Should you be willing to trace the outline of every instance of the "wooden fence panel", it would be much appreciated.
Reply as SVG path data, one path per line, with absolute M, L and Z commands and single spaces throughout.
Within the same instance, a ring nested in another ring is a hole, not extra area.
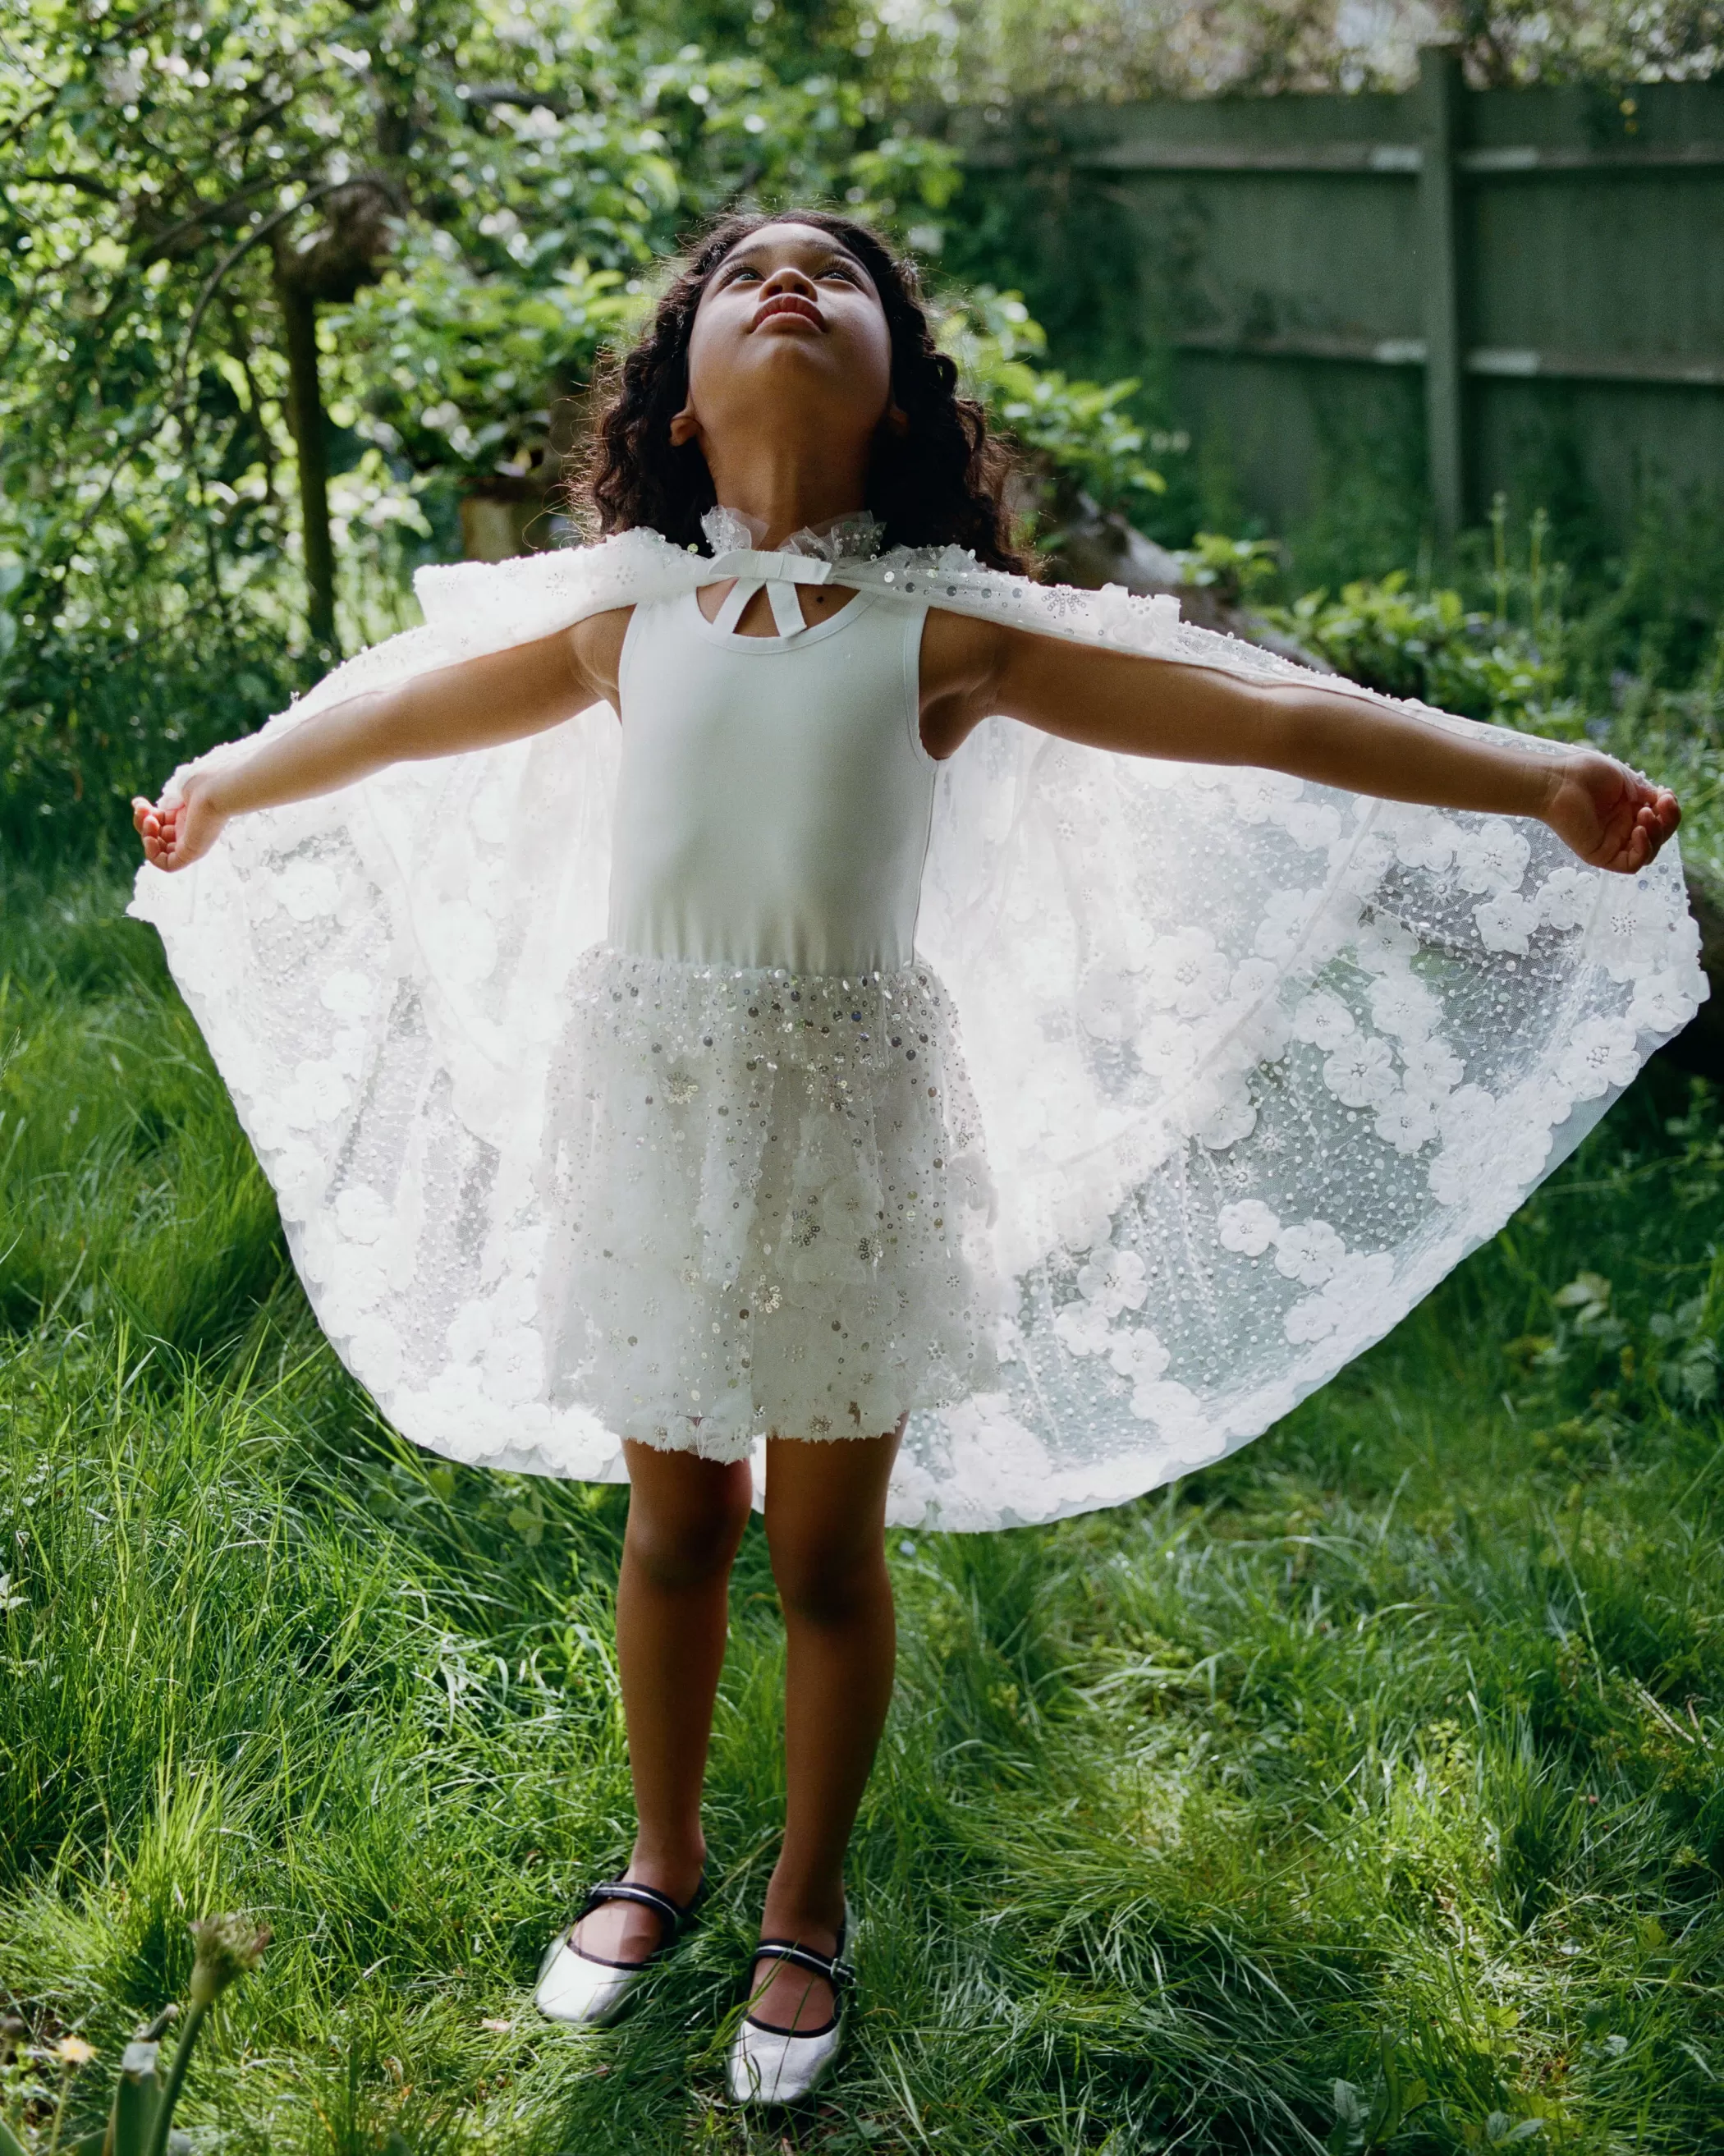
M 1175 402 L 1211 463 L 1226 465 L 1243 505 L 1285 531 L 1311 514 L 1339 465 L 1365 455 L 1440 537 L 1482 515 L 1498 488 L 1529 497 L 1559 484 L 1620 530 L 1645 485 L 1716 490 L 1724 479 L 1724 84 L 1644 86 L 1622 96 L 1587 90 L 1467 91 L 1451 55 L 1433 48 L 1406 95 L 1307 96 L 1043 110 L 967 116 L 963 139 L 976 188 L 996 190 L 1018 269 L 1071 363 L 1169 367 Z M 1070 300 L 1075 262 L 1100 249 L 1108 259 L 1088 270 L 1090 298 Z

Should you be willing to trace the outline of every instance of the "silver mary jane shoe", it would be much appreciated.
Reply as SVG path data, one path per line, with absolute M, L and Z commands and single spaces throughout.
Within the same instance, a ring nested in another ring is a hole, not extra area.
M 580 1912 L 551 1943 L 542 1959 L 534 1995 L 535 2007 L 546 2018 L 570 2025 L 599 2025 L 613 2018 L 649 1967 L 672 1946 L 700 1900 L 705 1881 L 688 1903 L 680 1907 L 664 1893 L 634 1881 L 603 1881 L 590 1888 Z M 639 1962 L 619 1963 L 582 1953 L 573 1945 L 572 1934 L 584 1917 L 600 1906 L 616 1901 L 629 1901 L 652 1910 L 662 1921 L 659 1943 Z
M 848 1903 L 834 1952 L 829 1958 L 788 1939 L 762 1939 L 753 1950 L 753 1959 L 782 1959 L 827 1979 L 833 1986 L 835 2002 L 833 2019 L 816 2030 L 791 2030 L 768 2026 L 746 2013 L 739 2024 L 726 2059 L 731 2100 L 738 2104 L 787 2105 L 795 2103 L 810 2093 L 823 2077 L 841 2048 L 844 2015 L 844 1994 L 854 1982 L 854 1970 L 841 1959 L 846 1938 L 853 1926 Z

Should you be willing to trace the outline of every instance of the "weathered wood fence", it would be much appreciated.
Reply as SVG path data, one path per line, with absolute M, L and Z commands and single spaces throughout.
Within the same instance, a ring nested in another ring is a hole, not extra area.
M 1525 492 L 1557 466 L 1619 527 L 1646 481 L 1724 490 L 1724 84 L 1642 86 L 1630 92 L 1468 90 L 1452 54 L 1433 48 L 1407 94 L 1292 96 L 992 112 L 966 116 L 966 153 L 976 188 L 997 191 L 998 219 L 1039 307 L 1060 323 L 1063 293 L 1075 278 L 1089 293 L 1065 308 L 1060 343 L 1076 361 L 1167 354 L 1175 403 L 1207 453 L 1227 459 L 1243 501 L 1284 531 L 1311 511 L 1342 437 L 1400 465 L 1439 537 L 1480 516 L 1497 488 Z

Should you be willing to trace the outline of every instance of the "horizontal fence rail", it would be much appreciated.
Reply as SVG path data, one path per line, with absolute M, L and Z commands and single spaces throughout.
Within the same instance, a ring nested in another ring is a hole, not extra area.
M 1255 150 L 1224 145 L 1162 145 L 1152 142 L 1128 142 L 1071 157 L 1076 169 L 1101 172 L 1290 172 L 1303 174 L 1388 174 L 1416 177 L 1424 167 L 1424 151 L 1417 143 L 1354 143 L 1341 141 L 1298 150 Z M 1696 143 L 1664 150 L 1596 151 L 1549 149 L 1527 144 L 1457 153 L 1453 162 L 1460 174 L 1492 177 L 1575 171 L 1620 175 L 1724 165 L 1724 141 Z M 1008 146 L 984 145 L 967 160 L 978 171 L 1010 167 L 1018 161 Z
M 1701 388 L 1724 388 L 1724 358 L 1712 362 L 1631 357 L 1510 347 L 1475 347 L 1463 352 L 1460 362 L 1464 372 L 1486 377 L 1671 384 Z M 1172 340 L 1176 349 L 1259 358 L 1342 362 L 1347 363 L 1422 368 L 1427 364 L 1428 346 L 1422 338 L 1362 340 L 1311 333 L 1251 339 L 1221 331 L 1177 332 Z
M 1542 459 L 1579 470 L 1604 521 L 1622 523 L 1646 483 L 1718 488 L 1724 471 L 1724 84 L 1649 85 L 1622 95 L 1576 90 L 1469 91 L 1451 51 L 1424 51 L 1417 86 L 1403 95 L 1322 95 L 1024 110 L 967 116 L 962 141 L 975 186 L 1010 197 L 1014 234 L 1054 289 L 1105 233 L 1111 340 L 1078 310 L 1063 341 L 1104 344 L 1119 359 L 1121 305 L 1129 309 L 1126 340 L 1172 354 L 1182 418 L 1228 454 L 1250 506 L 1284 524 L 1311 511 L 1339 434 L 1376 432 L 1388 456 L 1422 475 L 1429 520 L 1444 540 Z

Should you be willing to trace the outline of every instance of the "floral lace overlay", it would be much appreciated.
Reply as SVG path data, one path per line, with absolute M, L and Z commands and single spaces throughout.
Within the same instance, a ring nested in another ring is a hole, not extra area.
M 437 764 L 403 764 L 333 797 L 244 819 L 192 872 L 141 871 L 133 911 L 156 922 L 272 1183 L 313 1306 L 343 1357 L 407 1435 L 457 1458 L 541 1473 L 618 1478 L 622 1434 L 738 1457 L 768 1428 L 805 1436 L 874 1434 L 910 1409 L 891 1517 L 966 1529 L 1049 1519 L 1147 1491 L 1255 1435 L 1391 1326 L 1550 1171 L 1706 993 L 1675 846 L 1635 879 L 1587 870 L 1538 824 L 1371 802 L 1274 774 L 1111 757 L 990 720 L 942 773 L 917 942 L 929 964 L 848 987 L 626 959 L 602 947 L 618 727 L 602 706 L 532 741 Z M 349 696 L 617 607 L 691 588 L 711 567 L 639 531 L 592 548 L 422 576 L 428 625 L 351 661 L 269 729 Z M 821 552 L 833 579 L 1037 630 L 1261 678 L 1300 678 L 1287 661 L 1180 624 L 1173 603 L 1029 585 L 955 555 L 877 554 L 865 533 Z M 1203 846 L 1167 851 L 1196 804 Z

